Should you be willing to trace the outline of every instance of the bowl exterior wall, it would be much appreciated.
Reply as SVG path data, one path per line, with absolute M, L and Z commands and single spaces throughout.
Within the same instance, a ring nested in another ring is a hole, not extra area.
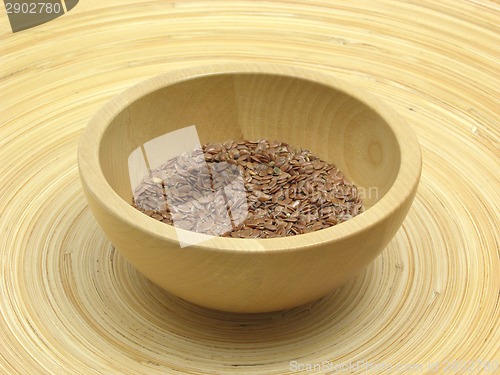
M 250 252 L 244 250 L 238 251 L 211 250 L 195 246 L 181 248 L 176 241 L 168 241 L 144 232 L 109 212 L 95 200 L 93 195 L 83 181 L 84 192 L 90 207 L 100 226 L 117 250 L 146 277 L 169 292 L 185 300 L 202 306 L 219 310 L 235 312 L 260 312 L 275 311 L 293 307 L 315 300 L 331 292 L 357 275 L 377 257 L 393 237 L 402 223 L 415 196 L 416 186 L 406 201 L 398 207 L 387 217 L 353 236 L 295 250 Z

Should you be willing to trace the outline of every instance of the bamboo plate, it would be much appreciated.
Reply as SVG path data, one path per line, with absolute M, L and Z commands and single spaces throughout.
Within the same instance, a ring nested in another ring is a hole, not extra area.
M 0 101 L 2 105 L 0 135 L 0 291 L 0 374 L 259 374 L 330 373 L 499 373 L 500 342 L 499 177 L 498 54 L 500 6 L 494 1 L 339 1 L 331 4 L 319 1 L 217 1 L 143 1 L 82 1 L 70 13 L 44 25 L 12 34 L 4 12 L 0 22 Z M 79 135 L 91 115 L 108 99 L 133 84 L 171 69 L 224 61 L 272 61 L 326 71 L 365 87 L 394 107 L 414 127 L 423 148 L 424 168 L 417 198 L 401 230 L 380 257 L 360 276 L 329 296 L 308 305 L 279 313 L 240 315 L 203 309 L 167 294 L 136 272 L 112 247 L 98 227 L 84 201 L 76 166 L 76 152 Z

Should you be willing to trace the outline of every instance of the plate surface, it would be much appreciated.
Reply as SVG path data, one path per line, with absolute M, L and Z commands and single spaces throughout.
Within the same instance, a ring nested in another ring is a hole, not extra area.
M 0 374 L 257 374 L 328 373 L 335 370 L 360 373 L 404 373 L 438 369 L 442 373 L 496 373 L 500 355 L 497 344 L 500 340 L 499 180 L 498 51 L 500 6 L 494 1 L 368 1 L 305 2 L 228 1 L 142 2 L 89 0 L 79 3 L 71 12 L 48 23 L 13 34 L 6 16 L 0 17 L 1 56 L 0 183 Z M 257 315 L 240 315 L 207 310 L 170 296 L 141 276 L 115 251 L 100 230 L 85 203 L 78 176 L 76 153 L 79 135 L 94 112 L 115 94 L 138 82 L 171 69 L 227 61 L 271 61 L 326 71 L 364 87 L 394 107 L 414 129 L 422 146 L 424 167 L 420 187 L 414 204 L 401 230 L 380 257 L 359 277 L 320 301 L 283 312 Z

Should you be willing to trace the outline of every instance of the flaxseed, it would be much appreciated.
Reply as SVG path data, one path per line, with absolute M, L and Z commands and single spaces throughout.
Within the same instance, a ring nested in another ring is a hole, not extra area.
M 134 191 L 133 206 L 147 215 L 166 224 L 201 233 L 237 238 L 273 238 L 307 233 L 324 229 L 343 222 L 363 212 L 363 206 L 357 188 L 344 177 L 340 170 L 315 156 L 311 152 L 276 141 L 259 140 L 255 141 L 227 141 L 223 143 L 207 144 L 200 149 L 180 155 L 154 170 Z

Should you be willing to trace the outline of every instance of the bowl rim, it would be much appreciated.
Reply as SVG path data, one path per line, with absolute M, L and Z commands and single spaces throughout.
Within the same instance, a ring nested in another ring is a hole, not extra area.
M 232 63 L 205 65 L 169 71 L 141 82 L 118 94 L 101 107 L 88 123 L 80 139 L 78 150 L 78 168 L 81 181 L 87 188 L 87 193 L 110 215 L 132 227 L 138 228 L 149 235 L 178 246 L 176 230 L 181 230 L 151 218 L 137 210 L 119 196 L 108 183 L 100 166 L 100 144 L 107 128 L 115 117 L 131 103 L 152 92 L 173 84 L 208 76 L 226 74 L 258 74 L 275 75 L 306 80 L 335 89 L 353 97 L 372 109 L 383 118 L 393 133 L 400 148 L 400 161 L 399 170 L 392 185 L 383 197 L 371 207 L 361 214 L 345 222 L 322 230 L 300 235 L 266 239 L 247 239 L 220 237 L 211 237 L 207 240 L 183 249 L 196 248 L 204 250 L 230 252 L 291 252 L 318 245 L 346 240 L 375 226 L 380 222 L 387 219 L 415 194 L 420 178 L 422 165 L 420 145 L 414 132 L 401 116 L 363 88 L 319 70 L 282 64 L 256 62 L 252 63 Z

